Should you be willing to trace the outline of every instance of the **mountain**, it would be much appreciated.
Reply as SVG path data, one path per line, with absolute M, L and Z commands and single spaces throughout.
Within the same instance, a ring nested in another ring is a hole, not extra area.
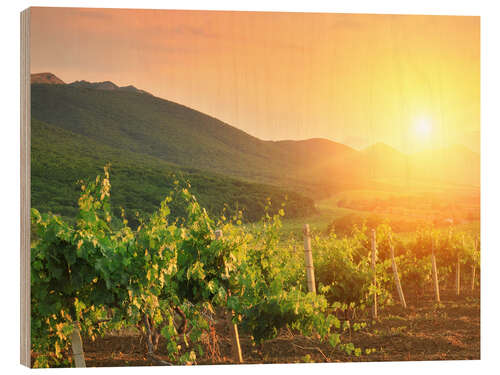
M 343 144 L 324 139 L 264 141 L 215 118 L 180 104 L 150 95 L 132 86 L 120 87 L 109 81 L 99 82 L 76 81 L 70 84 L 33 83 L 31 87 L 32 117 L 36 123 L 45 124 L 44 130 L 62 132 L 67 144 L 71 138 L 92 146 L 87 148 L 71 143 L 78 153 L 53 140 L 45 140 L 34 157 L 43 159 L 46 152 L 52 159 L 45 162 L 53 168 L 59 168 L 53 162 L 56 158 L 78 178 L 78 168 L 70 167 L 73 162 L 88 173 L 97 173 L 107 161 L 113 161 L 114 169 L 122 173 L 120 183 L 127 188 L 127 174 L 133 183 L 132 194 L 140 194 L 139 181 L 152 181 L 147 189 L 155 192 L 144 205 L 150 207 L 150 203 L 157 200 L 166 187 L 159 176 L 161 171 L 179 171 L 198 181 L 197 190 L 205 201 L 216 200 L 219 210 L 221 201 L 214 197 L 225 197 L 224 202 L 236 206 L 244 202 L 253 213 L 263 209 L 263 192 L 272 192 L 274 197 L 291 194 L 295 207 L 309 207 L 303 211 L 314 210 L 312 200 L 327 197 L 342 190 L 384 187 L 392 180 L 403 180 L 406 185 L 420 180 L 479 186 L 479 155 L 465 148 L 453 147 L 433 154 L 407 155 L 387 145 L 379 143 L 359 151 Z M 122 202 L 137 200 L 124 192 Z M 50 182 L 44 180 L 44 189 L 50 192 Z M 92 159 L 85 168 L 79 161 Z M 39 177 L 41 182 L 44 166 L 40 164 Z M 58 179 L 62 181 L 64 171 L 60 168 Z
M 176 103 L 148 95 L 141 95 L 125 90 L 93 89 L 82 83 L 75 85 L 54 85 L 32 84 L 32 117 L 121 150 L 148 155 L 183 167 L 194 168 L 249 181 L 281 186 L 313 196 L 326 195 L 342 183 L 321 173 L 310 173 L 320 165 L 341 164 L 347 154 L 356 152 L 347 146 L 326 140 L 284 141 L 278 142 L 261 140 L 210 116 Z
M 313 139 L 293 141 L 287 140 L 273 142 L 274 145 L 285 153 L 293 155 L 296 162 L 308 163 L 310 168 L 314 165 L 331 163 L 333 157 L 339 160 L 343 160 L 358 153 L 351 147 L 330 140 L 319 138 L 311 138 Z
M 67 84 L 67 85 L 75 87 L 91 89 L 103 90 L 118 91 L 124 91 L 142 94 L 152 95 L 150 93 L 144 90 L 139 89 L 132 85 L 123 86 L 121 87 L 117 85 L 110 81 L 96 82 L 91 82 L 84 80 L 80 80 Z M 66 83 L 52 73 L 48 72 L 38 73 L 31 74 L 31 84 L 51 84 L 66 85 Z
M 361 150 L 359 157 L 360 170 L 368 176 L 375 179 L 380 178 L 407 177 L 409 172 L 409 157 L 394 148 L 382 143 L 377 143 Z
M 71 86 L 83 88 L 97 89 L 102 90 L 118 90 L 119 86 L 110 81 L 96 82 L 90 82 L 83 80 L 79 80 L 81 81 L 76 81 L 69 84 Z
M 401 152 L 390 146 L 380 142 L 378 142 L 365 148 L 361 152 L 365 157 L 370 158 L 375 158 L 380 159 L 395 158 L 397 159 L 405 156 Z
M 32 116 L 31 129 L 31 198 L 32 206 L 43 212 L 53 212 L 68 217 L 75 217 L 77 213 L 77 201 L 81 191 L 77 182 L 103 173 L 103 166 L 111 164 L 111 203 L 116 216 L 120 217 L 121 207 L 125 209 L 129 222 L 137 224 L 136 211 L 139 215 L 153 212 L 162 200 L 176 187 L 176 180 L 189 181 L 191 191 L 203 207 L 216 217 L 224 213 L 228 217 L 242 209 L 246 221 L 254 221 L 260 219 L 265 213 L 264 207 L 269 197 L 275 208 L 280 208 L 284 202 L 287 217 L 298 217 L 315 213 L 314 201 L 294 192 L 268 185 L 246 182 L 213 173 L 187 168 L 183 168 L 148 155 L 122 150 L 103 144 L 98 141 L 87 137 L 38 120 Z M 175 216 L 182 216 L 181 200 L 175 200 L 168 205 Z
M 96 82 L 90 82 L 83 80 L 79 80 L 81 81 L 76 81 L 69 84 L 71 86 L 75 87 L 91 89 L 106 90 L 110 90 L 125 91 L 143 94 L 152 95 L 144 90 L 139 89 L 132 85 L 124 86 L 120 87 L 110 81 Z
M 374 180 L 397 180 L 407 185 L 420 182 L 431 182 L 437 184 L 458 184 L 478 187 L 480 183 L 480 162 L 479 155 L 462 145 L 455 145 L 438 149 L 432 149 L 409 155 L 403 153 L 383 143 L 378 143 L 364 149 L 350 161 L 350 165 L 355 165 L 358 171 Z
M 66 83 L 53 74 L 48 72 L 43 73 L 31 74 L 31 83 L 34 84 L 60 84 L 64 85 Z

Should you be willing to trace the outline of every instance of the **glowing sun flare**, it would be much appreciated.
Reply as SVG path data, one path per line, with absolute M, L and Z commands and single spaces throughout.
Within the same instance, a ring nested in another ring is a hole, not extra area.
M 421 138 L 427 138 L 431 135 L 432 131 L 432 124 L 430 120 L 428 119 L 419 119 L 415 124 L 414 130 L 415 130 L 416 135 L 417 135 Z

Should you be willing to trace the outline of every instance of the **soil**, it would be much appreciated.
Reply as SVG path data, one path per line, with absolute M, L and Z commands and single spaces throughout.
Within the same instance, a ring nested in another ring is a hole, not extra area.
M 478 291 L 457 296 L 451 291 L 441 291 L 441 305 L 437 306 L 431 294 L 420 296 L 407 296 L 408 309 L 397 305 L 379 310 L 379 321 L 369 321 L 365 328 L 357 332 L 347 332 L 342 335 L 343 340 L 353 342 L 355 346 L 362 349 L 361 356 L 349 355 L 338 350 L 334 350 L 326 343 L 299 335 L 284 329 L 278 337 L 261 345 L 254 345 L 248 336 L 240 334 L 240 339 L 244 363 L 341 362 L 366 361 L 409 361 L 432 360 L 480 360 L 480 296 Z M 159 364 L 146 356 L 146 344 L 139 334 L 131 331 L 118 333 L 93 341 L 83 341 L 87 367 L 118 366 L 145 366 Z M 207 336 L 205 342 L 205 356 L 197 360 L 196 364 L 233 364 L 229 328 L 221 318 L 216 324 L 214 334 Z M 155 358 L 169 362 L 168 357 L 161 344 Z M 366 349 L 376 349 L 370 353 L 366 353 Z

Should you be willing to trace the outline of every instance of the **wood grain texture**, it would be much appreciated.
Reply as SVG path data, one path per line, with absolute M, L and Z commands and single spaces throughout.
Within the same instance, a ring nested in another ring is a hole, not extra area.
M 30 110 L 30 9 L 26 9 L 21 14 L 21 39 L 20 43 L 21 47 L 20 86 L 21 95 L 20 110 L 20 186 L 20 227 L 21 231 L 20 246 L 20 276 L 21 280 L 20 287 L 20 363 L 31 368 L 30 351 L 31 344 L 30 329 L 30 228 L 31 172 L 30 163 L 31 157 L 30 148 L 31 150 Z
M 237 363 L 243 363 L 242 351 L 239 338 L 239 334 L 237 324 L 232 323 L 232 319 L 234 315 L 234 311 L 230 310 L 231 311 L 227 311 L 227 315 L 226 317 L 227 323 L 230 329 L 230 333 L 232 345 L 232 352 L 233 360 Z M 215 236 L 216 240 L 222 240 L 223 234 L 222 230 L 215 230 Z M 229 275 L 227 266 L 226 265 L 225 270 L 227 278 L 229 279 Z M 231 296 L 231 292 L 229 288 L 227 291 L 229 297 Z
M 310 233 L 310 229 L 309 224 L 305 224 L 303 229 L 304 235 L 305 264 L 307 277 L 308 291 L 312 293 L 316 293 L 315 279 L 314 272 L 314 266 L 312 253 Z
M 398 272 L 397 265 L 395 260 L 393 243 L 392 242 L 392 236 L 390 241 L 391 259 L 392 267 L 393 271 L 393 275 L 395 283 L 400 300 L 401 304 L 405 310 L 407 307 L 403 290 L 401 284 Z

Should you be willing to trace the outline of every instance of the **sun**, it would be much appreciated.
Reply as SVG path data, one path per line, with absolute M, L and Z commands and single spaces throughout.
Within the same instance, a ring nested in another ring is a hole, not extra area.
M 433 128 L 432 122 L 429 118 L 421 117 L 416 120 L 414 126 L 414 131 L 416 135 L 417 136 L 421 139 L 427 139 L 431 136 Z

